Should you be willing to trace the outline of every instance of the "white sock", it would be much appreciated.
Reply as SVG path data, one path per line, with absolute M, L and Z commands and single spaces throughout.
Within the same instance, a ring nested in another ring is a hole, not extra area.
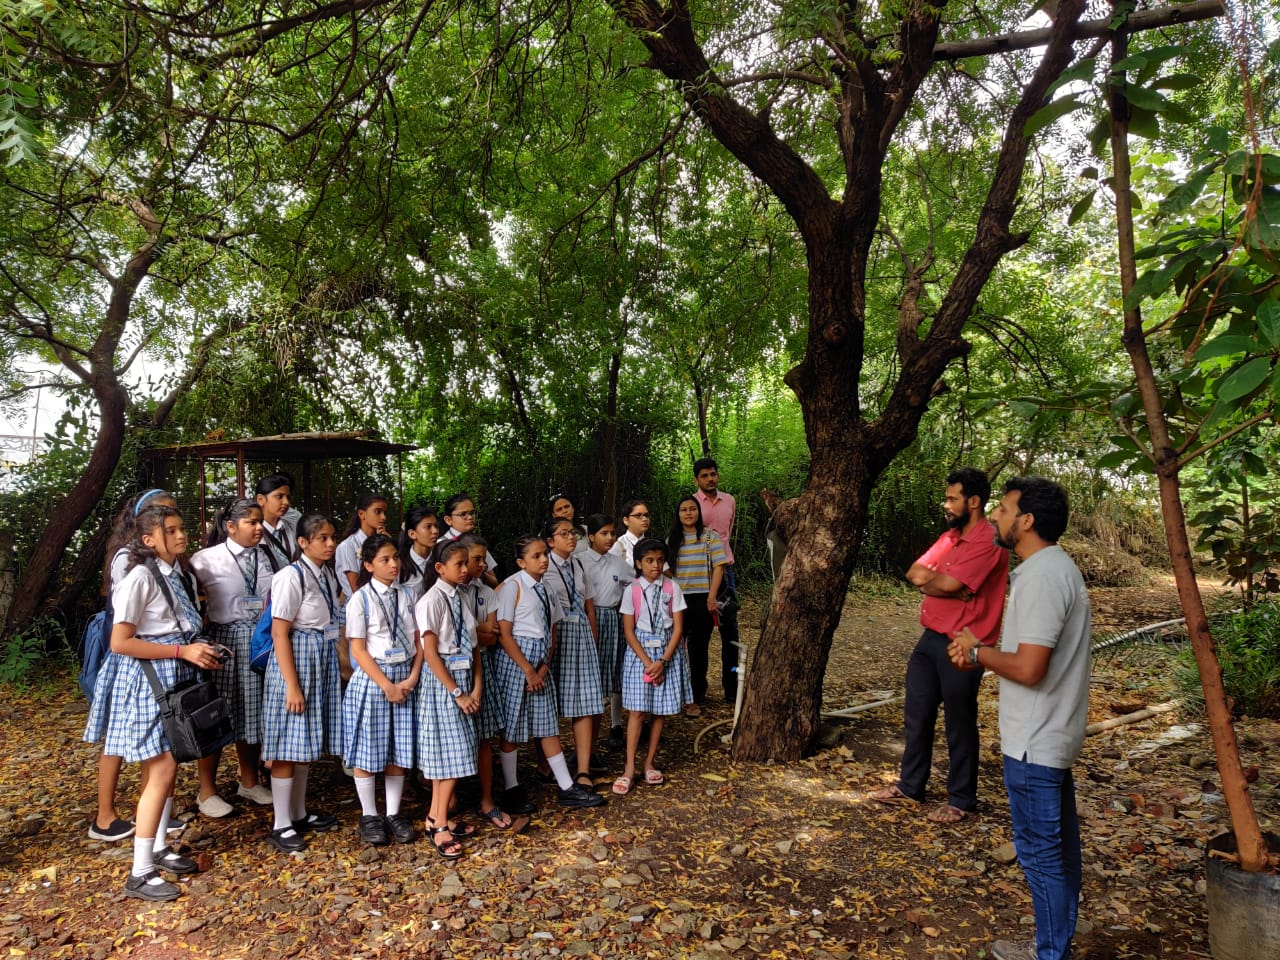
M 547 756 L 547 761 L 556 779 L 558 785 L 562 790 L 566 790 L 573 786 L 574 782 L 568 768 L 562 751 L 552 756 Z
M 153 848 L 155 853 L 159 853 L 167 848 L 167 840 L 166 836 L 167 826 L 170 817 L 173 801 L 173 796 L 167 798 L 163 807 L 156 836 L 153 841 Z
M 499 756 L 503 774 L 504 782 L 507 789 L 512 789 L 518 785 L 517 764 L 517 751 L 513 750 L 509 752 L 499 751 Z
M 135 836 L 134 843 L 133 863 L 131 875 L 137 877 L 143 876 L 153 871 L 154 867 L 154 854 L 153 847 L 155 838 L 144 838 Z
M 362 816 L 377 816 L 376 791 L 376 776 L 356 777 L 354 779 L 356 789 L 362 810 Z
M 279 830 L 291 827 L 291 800 L 294 777 L 287 778 L 271 776 L 271 786 L 274 814 L 273 830 Z
M 293 788 L 291 798 L 291 819 L 295 821 L 306 819 L 307 814 L 306 795 L 309 764 L 296 764 L 294 769 Z
M 404 789 L 405 775 L 384 775 L 387 817 L 399 815 Z
M 611 727 L 623 726 L 623 712 L 622 697 L 621 693 L 614 693 L 610 695 L 610 705 Z

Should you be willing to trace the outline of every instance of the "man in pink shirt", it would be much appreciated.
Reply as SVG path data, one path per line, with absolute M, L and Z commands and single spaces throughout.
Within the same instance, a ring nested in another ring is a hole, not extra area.
M 904 700 L 904 750 L 898 784 L 873 793 L 872 798 L 887 802 L 902 800 L 923 801 L 931 767 L 934 734 L 939 704 L 943 705 L 949 754 L 948 802 L 928 815 L 934 822 L 955 823 L 975 810 L 979 752 L 977 702 L 982 670 L 961 672 L 951 668 L 947 648 L 952 638 L 967 628 L 986 645 L 994 645 L 998 638 L 1008 577 L 1008 552 L 995 544 L 995 530 L 983 514 L 991 486 L 983 471 L 966 467 L 950 473 L 942 506 L 949 528 L 908 570 L 906 577 L 923 595 L 920 618 L 924 631 L 908 662 Z
M 714 459 L 708 457 L 696 460 L 693 465 L 693 471 L 698 489 L 693 496 L 700 502 L 703 524 L 716 532 L 721 537 L 727 561 L 724 583 L 729 590 L 736 590 L 733 555 L 730 537 L 734 523 L 736 506 L 734 496 L 718 491 L 718 467 Z M 733 704 L 736 699 L 739 631 L 736 611 L 721 611 L 717 614 L 721 641 L 722 683 L 726 702 Z

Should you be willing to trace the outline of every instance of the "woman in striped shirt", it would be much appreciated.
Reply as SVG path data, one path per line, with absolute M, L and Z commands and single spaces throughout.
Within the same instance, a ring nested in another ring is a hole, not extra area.
M 686 706 L 685 713 L 690 716 L 700 716 L 706 695 L 709 645 L 718 607 L 716 598 L 726 569 L 727 559 L 721 539 L 715 531 L 703 524 L 700 502 L 690 494 L 680 500 L 676 509 L 676 518 L 667 537 L 668 557 L 672 558 L 672 572 L 686 599 L 685 630 L 694 702 Z

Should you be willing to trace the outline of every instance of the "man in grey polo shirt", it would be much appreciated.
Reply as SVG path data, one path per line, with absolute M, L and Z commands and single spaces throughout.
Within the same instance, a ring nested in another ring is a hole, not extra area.
M 1010 591 L 999 649 L 983 646 L 967 628 L 957 635 L 948 649 L 953 664 L 961 669 L 984 668 L 1000 676 L 1000 736 L 1017 855 L 1031 890 L 1036 923 L 1035 942 L 995 941 L 992 952 L 996 960 L 1063 960 L 1070 956 L 1082 879 L 1080 836 L 1071 768 L 1079 754 L 1085 735 L 1090 675 L 1091 606 L 1077 565 L 1056 543 L 1067 525 L 1068 502 L 1065 490 L 1055 482 L 1039 477 L 1016 477 L 1006 483 L 1004 496 L 991 515 L 998 544 L 1014 551 L 1022 561 L 1010 576 Z

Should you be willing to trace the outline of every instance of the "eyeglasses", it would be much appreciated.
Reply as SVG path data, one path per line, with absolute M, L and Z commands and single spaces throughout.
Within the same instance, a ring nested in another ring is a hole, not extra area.
M 650 519 L 650 513 L 634 513 L 627 516 L 630 518 L 635 519 Z
M 571 529 L 564 529 L 556 532 L 553 536 L 556 537 L 567 537 L 576 539 L 577 533 Z
M 472 510 L 459 512 L 450 515 L 462 518 L 474 518 L 478 515 L 476 510 Z

